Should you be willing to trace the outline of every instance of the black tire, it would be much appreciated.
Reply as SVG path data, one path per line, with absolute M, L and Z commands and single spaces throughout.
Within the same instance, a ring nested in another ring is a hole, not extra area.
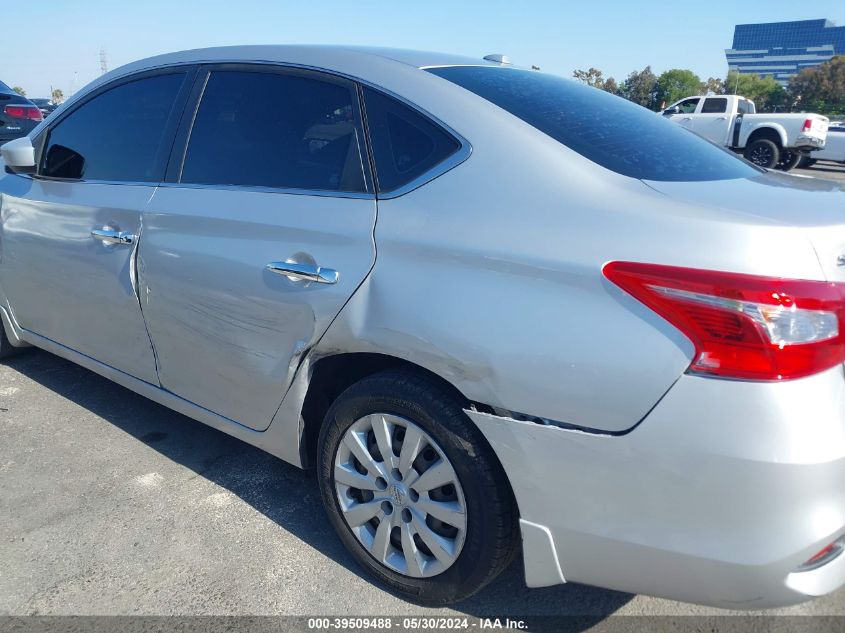
M 797 151 L 791 150 L 784 150 L 781 154 L 780 159 L 776 166 L 777 169 L 786 172 L 790 171 L 798 166 L 804 155 Z
M 811 157 L 807 155 L 803 155 L 801 161 L 798 166 L 801 168 L 808 168 L 813 166 L 817 163 L 817 159 Z
M 359 563 L 378 580 L 403 597 L 422 604 L 441 605 L 463 600 L 479 590 L 507 568 L 516 554 L 519 542 L 518 513 L 515 501 L 504 471 L 480 431 L 463 412 L 461 401 L 433 379 L 407 372 L 388 371 L 365 378 L 342 393 L 328 411 L 319 437 L 318 476 L 323 502 L 331 523 L 345 546 Z M 452 565 L 436 576 L 414 577 L 397 572 L 377 560 L 358 540 L 346 523 L 335 493 L 334 464 L 338 448 L 347 429 L 358 420 L 374 413 L 390 414 L 411 421 L 432 437 L 451 463 L 458 478 L 466 506 L 466 530 L 462 549 Z
M 747 146 L 744 153 L 744 157 L 751 162 L 758 166 L 770 169 L 775 167 L 778 163 L 780 159 L 780 150 L 778 145 L 773 141 L 766 139 L 757 139 Z

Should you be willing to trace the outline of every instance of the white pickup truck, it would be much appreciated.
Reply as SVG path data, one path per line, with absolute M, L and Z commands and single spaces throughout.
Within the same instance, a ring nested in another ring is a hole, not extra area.
M 738 95 L 710 95 L 685 98 L 671 105 L 662 112 L 664 116 L 713 142 L 743 154 L 746 159 L 762 167 L 789 170 L 795 167 L 807 153 L 825 147 L 829 119 L 821 115 L 801 113 L 757 114 L 753 101 Z

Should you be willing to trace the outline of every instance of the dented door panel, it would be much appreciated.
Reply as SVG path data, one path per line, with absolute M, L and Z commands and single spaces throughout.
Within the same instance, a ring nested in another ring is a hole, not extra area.
M 145 327 L 134 285 L 134 255 L 141 232 L 141 212 L 155 189 L 154 185 L 109 184 L 52 181 L 16 176 L 5 179 L 2 212 L 2 260 L 0 279 L 16 323 L 25 330 L 46 338 L 151 384 L 158 384 L 154 354 Z M 133 244 L 108 244 L 93 237 L 91 232 L 98 229 L 117 230 L 137 237 Z
M 348 198 L 220 188 L 162 187 L 155 194 L 144 216 L 144 236 L 139 255 L 139 284 L 143 310 L 156 351 L 162 387 L 182 398 L 252 429 L 266 429 L 275 413 L 304 354 L 315 344 L 374 264 L 373 230 L 376 204 L 371 195 Z M 340 276 L 334 284 L 292 279 L 266 269 L 269 263 L 290 260 L 337 270 Z

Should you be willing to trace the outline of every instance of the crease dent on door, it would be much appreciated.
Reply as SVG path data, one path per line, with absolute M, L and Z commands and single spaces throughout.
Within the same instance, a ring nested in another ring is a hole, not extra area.
M 144 229 L 144 217 L 141 213 L 137 233 L 130 256 L 129 272 L 131 285 L 136 297 L 144 325 L 151 347 L 157 380 L 156 384 L 161 387 L 158 356 L 144 313 L 140 287 L 138 265 L 140 244 L 143 239 Z M 154 195 L 155 189 L 150 197 L 150 201 Z
M 339 198 L 242 191 L 161 187 L 143 218 L 144 235 L 138 254 L 138 281 L 141 304 L 157 358 L 162 388 L 192 403 L 249 428 L 260 431 L 268 428 L 308 351 L 316 344 L 373 267 L 375 256 L 373 234 L 376 212 L 375 198 Z M 337 284 L 291 279 L 267 269 L 267 263 L 289 259 L 339 271 Z

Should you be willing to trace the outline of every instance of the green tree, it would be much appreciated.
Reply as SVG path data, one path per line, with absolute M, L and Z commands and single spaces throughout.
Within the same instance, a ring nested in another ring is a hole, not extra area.
M 54 104 L 61 104 L 64 100 L 64 95 L 62 90 L 58 88 L 52 90 L 51 99 Z
M 710 77 L 702 84 L 702 93 L 707 94 L 711 93 L 718 94 L 725 94 L 725 81 L 719 78 Z
M 633 102 L 650 109 L 656 109 L 657 105 L 656 103 L 657 77 L 652 71 L 649 65 L 641 71 L 634 71 L 630 73 L 626 80 L 623 81 L 618 93 L 625 98 Z
M 702 81 L 695 73 L 690 70 L 682 69 L 671 69 L 661 74 L 657 81 L 657 96 L 656 101 L 661 107 L 675 102 L 685 97 L 699 95 L 702 88 Z
M 825 114 L 840 114 L 845 113 L 845 56 L 838 56 L 820 65 L 805 69 L 790 80 L 789 91 L 793 99 L 801 102 L 803 109 L 816 110 Z
M 613 77 L 608 77 L 604 82 L 602 86 L 603 90 L 612 94 L 619 94 L 620 89 L 616 81 Z
M 735 71 L 730 71 L 724 82 L 724 93 L 741 95 L 753 101 L 759 112 L 765 112 L 772 111 L 787 104 L 789 100 L 789 96 L 786 90 L 771 76 L 762 77 L 755 74 L 740 74 Z
M 601 89 L 605 82 L 602 71 L 592 67 L 587 70 L 577 70 L 573 71 L 573 77 L 578 81 L 587 85 Z
M 18 86 L 13 86 L 13 91 L 24 97 L 26 96 L 26 92 L 22 87 Z

